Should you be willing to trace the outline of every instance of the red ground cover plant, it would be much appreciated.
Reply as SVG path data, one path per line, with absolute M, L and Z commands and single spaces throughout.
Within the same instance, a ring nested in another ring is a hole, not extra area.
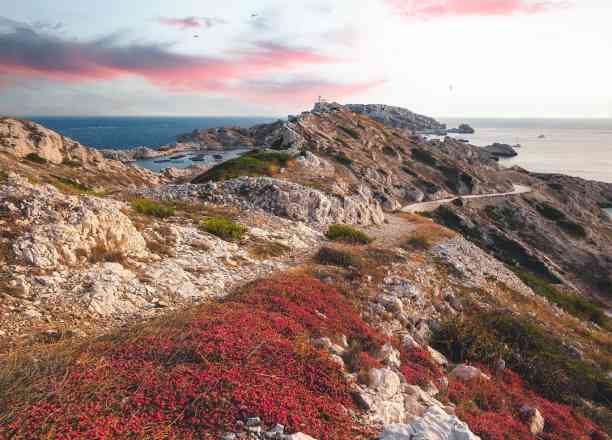
M 406 380 L 410 384 L 426 387 L 431 382 L 435 382 L 442 377 L 444 373 L 431 357 L 427 350 L 420 348 L 412 348 L 401 353 L 401 359 L 402 365 L 400 369 Z
M 448 399 L 457 405 L 456 413 L 459 418 L 467 423 L 472 431 L 484 440 L 530 440 L 534 438 L 526 424 L 521 418 L 519 410 L 525 404 L 539 409 L 546 422 L 544 432 L 537 437 L 542 440 L 599 440 L 607 438 L 596 426 L 587 419 L 578 415 L 568 406 L 551 402 L 528 390 L 518 375 L 506 369 L 503 374 L 490 380 L 482 379 L 466 382 L 453 379 L 449 380 Z M 490 375 L 483 367 L 478 367 Z
M 259 416 L 267 424 L 281 423 L 291 432 L 301 431 L 320 439 L 358 439 L 365 429 L 355 422 L 348 410 L 357 411 L 350 396 L 350 389 L 337 365 L 324 354 L 304 343 L 310 335 L 333 336 L 345 334 L 366 350 L 378 348 L 384 339 L 364 323 L 345 298 L 334 289 L 312 278 L 301 277 L 284 280 L 265 280 L 253 283 L 237 295 L 220 304 L 204 306 L 182 329 L 169 327 L 154 335 L 110 340 L 102 339 L 83 352 L 60 377 L 42 377 L 36 387 L 36 395 L 45 397 L 35 402 L 14 402 L 15 414 L 12 421 L 0 429 L 0 438 L 108 439 L 117 438 L 217 438 L 219 433 L 236 428 L 236 421 L 251 416 Z

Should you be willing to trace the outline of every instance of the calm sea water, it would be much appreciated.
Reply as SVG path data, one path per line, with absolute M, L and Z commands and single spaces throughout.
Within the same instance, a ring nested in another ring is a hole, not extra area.
M 463 122 L 470 123 L 477 131 L 472 135 L 455 135 L 469 140 L 473 145 L 484 146 L 497 142 L 522 145 L 517 157 L 501 162 L 508 166 L 517 165 L 534 172 L 566 174 L 599 181 L 612 182 L 612 119 L 468 119 L 461 120 L 444 120 L 451 128 Z
M 96 148 L 107 148 L 126 149 L 139 146 L 157 147 L 174 142 L 177 135 L 190 132 L 196 129 L 229 126 L 249 127 L 256 124 L 274 121 L 276 119 L 261 117 L 178 117 L 174 118 L 154 117 L 36 117 L 27 117 L 27 118 L 80 142 L 84 145 Z

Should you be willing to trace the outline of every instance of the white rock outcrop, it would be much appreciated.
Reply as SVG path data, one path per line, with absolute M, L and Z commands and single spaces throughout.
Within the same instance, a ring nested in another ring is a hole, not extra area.
M 112 200 L 95 197 L 66 195 L 49 185 L 33 185 L 23 179 L 17 179 L 12 186 L 7 185 L 0 196 L 0 209 L 10 210 L 15 220 L 27 226 L 27 232 L 15 240 L 12 246 L 16 258 L 26 264 L 45 269 L 53 269 L 62 266 L 77 266 L 97 252 L 108 252 L 133 257 L 146 257 L 148 253 L 145 241 L 127 216 L 121 212 L 124 204 Z
M 447 413 L 441 408 L 437 406 L 432 406 L 426 411 L 424 415 L 410 424 L 391 425 L 386 427 L 379 440 L 480 440 L 480 438 L 471 432 L 468 426 L 456 417 Z

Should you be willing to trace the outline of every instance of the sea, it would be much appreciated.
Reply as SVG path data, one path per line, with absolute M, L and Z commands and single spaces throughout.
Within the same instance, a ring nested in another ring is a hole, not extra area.
M 519 154 L 515 158 L 505 159 L 500 162 L 504 167 L 517 165 L 530 171 L 544 173 L 558 173 L 580 177 L 587 179 L 612 183 L 612 119 L 440 119 L 450 127 L 456 127 L 462 123 L 469 123 L 475 130 L 474 134 L 458 134 L 453 136 L 469 140 L 473 145 L 486 146 L 496 142 L 522 145 L 516 150 Z
M 477 131 L 472 135 L 454 135 L 468 140 L 474 145 L 485 146 L 495 142 L 521 145 L 518 157 L 501 161 L 504 166 L 518 165 L 534 172 L 565 174 L 612 183 L 612 119 L 486 119 L 465 118 L 461 119 L 439 119 L 450 127 L 455 127 L 462 123 L 468 123 Z M 177 135 L 190 132 L 195 129 L 228 126 L 248 127 L 260 123 L 272 122 L 278 118 L 253 117 L 33 117 L 28 118 L 90 147 L 126 149 L 141 146 L 156 147 L 174 142 Z M 183 158 L 175 163 L 147 163 L 142 165 L 157 171 L 168 166 L 184 167 L 193 164 L 188 158 Z

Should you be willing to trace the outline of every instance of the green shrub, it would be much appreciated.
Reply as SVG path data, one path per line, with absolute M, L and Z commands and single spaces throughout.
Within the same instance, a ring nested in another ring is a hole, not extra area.
M 203 174 L 195 178 L 192 182 L 198 184 L 213 181 L 220 181 L 232 179 L 243 176 L 249 176 L 253 177 L 262 176 L 272 176 L 276 174 L 281 167 L 285 167 L 291 161 L 291 156 L 285 153 L 253 151 L 215 166 Z
M 537 325 L 512 315 L 493 311 L 480 313 L 466 319 L 453 318 L 442 323 L 434 333 L 431 344 L 450 358 L 452 362 L 483 362 L 493 366 L 498 358 L 504 358 L 507 367 L 518 373 L 533 389 L 548 399 L 569 403 L 575 402 L 581 397 L 609 406 L 612 401 L 612 382 L 600 368 L 579 359 L 565 348 L 561 340 L 547 333 Z
M 48 160 L 35 153 L 30 153 L 24 157 L 24 159 L 35 163 L 42 164 L 46 164 Z
M 599 203 L 599 207 L 603 209 L 612 209 L 612 202 L 601 202 L 603 203 Z
M 412 251 L 424 251 L 429 249 L 432 245 L 428 237 L 421 235 L 416 235 L 411 237 L 402 243 L 401 248 L 405 250 Z
M 351 128 L 344 126 L 338 125 L 338 128 L 352 138 L 356 140 L 360 140 L 360 136 L 358 132 Z
M 426 164 L 430 166 L 436 166 L 437 164 L 437 160 L 427 151 L 417 148 L 413 148 L 411 151 L 413 159 Z
M 246 227 L 227 218 L 223 217 L 214 217 L 202 221 L 202 229 L 207 232 L 220 238 L 227 241 L 235 241 L 240 240 L 247 231 Z
M 556 222 L 558 226 L 567 233 L 577 238 L 586 238 L 587 234 L 586 229 L 581 225 L 570 220 L 560 220 Z
M 148 199 L 141 198 L 132 201 L 131 205 L 133 209 L 142 214 L 163 219 L 174 215 L 176 211 L 174 207 L 161 203 L 153 201 Z
M 349 167 L 352 165 L 353 161 L 345 155 L 342 153 L 341 153 L 334 156 L 335 160 L 344 165 L 348 167 Z
M 330 225 L 325 235 L 329 240 L 336 241 L 341 241 L 349 243 L 360 244 L 368 244 L 373 240 L 367 234 L 350 226 L 344 225 L 334 224 L 336 225 Z
M 385 146 L 382 151 L 383 151 L 383 155 L 384 154 L 391 157 L 396 157 L 399 155 L 396 150 L 388 146 Z
M 562 220 L 566 218 L 565 214 L 556 208 L 546 203 L 541 203 L 536 205 L 536 210 L 543 216 L 548 219 L 553 221 L 557 221 Z
M 1 183 L 5 182 L 8 178 L 8 173 L 2 170 L 0 170 L 0 183 Z
M 50 183 L 60 190 L 66 192 L 70 193 L 83 194 L 92 194 L 94 190 L 78 182 L 71 179 L 59 176 L 53 176 L 55 180 Z
M 571 293 L 562 292 L 544 280 L 537 276 L 514 267 L 514 271 L 525 284 L 532 288 L 535 293 L 546 298 L 551 302 L 557 305 L 570 314 L 582 319 L 586 319 L 603 326 L 608 325 L 608 319 L 602 308 L 587 299 Z
M 346 251 L 323 246 L 316 255 L 316 260 L 319 264 L 337 266 L 347 268 L 353 267 L 357 268 L 361 267 L 361 259 L 357 256 Z

